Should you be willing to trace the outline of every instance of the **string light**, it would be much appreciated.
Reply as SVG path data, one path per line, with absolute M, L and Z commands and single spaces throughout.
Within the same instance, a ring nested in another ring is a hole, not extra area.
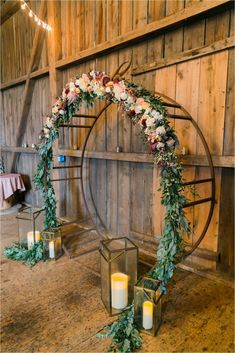
M 38 17 L 30 8 L 24 0 L 21 0 L 22 4 L 21 5 L 22 10 L 24 10 L 28 11 L 28 13 L 29 17 L 34 18 L 35 23 L 38 25 L 43 27 L 43 29 L 45 29 L 50 32 L 52 29 L 52 27 L 43 21 L 39 18 Z

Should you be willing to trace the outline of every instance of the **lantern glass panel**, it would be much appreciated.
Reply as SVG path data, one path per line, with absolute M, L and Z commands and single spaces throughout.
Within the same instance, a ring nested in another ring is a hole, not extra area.
M 139 329 L 140 330 L 149 334 L 155 336 L 161 324 L 162 316 L 161 310 L 162 300 L 162 294 L 160 290 L 160 282 L 151 278 L 143 277 L 137 283 L 134 288 L 134 314 L 135 322 Z
M 44 241 L 46 254 L 48 258 L 55 259 L 59 258 L 62 254 L 62 239 L 61 230 L 58 226 L 58 228 L 51 228 L 42 232 L 42 240 Z
M 16 216 L 18 223 L 18 231 L 19 241 L 22 243 L 26 243 L 29 249 L 33 244 L 39 240 L 40 240 L 41 234 L 42 229 L 43 231 L 43 225 L 44 219 L 43 210 L 39 208 L 37 208 L 30 206 L 23 206 L 19 211 L 17 216 Z
M 126 307 L 132 303 L 134 286 L 137 278 L 138 248 L 128 238 L 117 238 L 115 239 L 105 240 L 100 242 L 101 266 L 101 296 L 104 304 L 110 315 L 115 315 L 121 313 Z

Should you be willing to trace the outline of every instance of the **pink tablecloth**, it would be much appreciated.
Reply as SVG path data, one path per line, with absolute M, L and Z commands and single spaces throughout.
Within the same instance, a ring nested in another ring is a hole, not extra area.
M 1 175 L 0 176 L 0 205 L 2 205 L 4 200 L 11 196 L 16 190 L 25 191 L 25 187 L 22 179 L 20 174 L 3 174 Z

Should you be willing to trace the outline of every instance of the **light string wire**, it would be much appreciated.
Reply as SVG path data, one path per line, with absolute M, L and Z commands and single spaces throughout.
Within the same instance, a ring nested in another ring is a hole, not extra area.
M 34 18 L 35 23 L 40 26 L 46 30 L 50 32 L 52 29 L 52 27 L 48 24 L 40 19 L 31 9 L 24 0 L 21 0 L 22 4 L 21 5 L 21 9 L 25 11 L 25 10 L 28 11 L 28 16 L 32 18 Z

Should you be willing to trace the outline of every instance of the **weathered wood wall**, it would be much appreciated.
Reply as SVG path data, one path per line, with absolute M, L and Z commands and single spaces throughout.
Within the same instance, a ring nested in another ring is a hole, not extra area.
M 233 243 L 232 210 L 234 200 L 229 191 L 233 182 L 234 140 L 234 25 L 232 1 L 151 0 L 129 1 L 122 0 L 78 1 L 61 1 L 48 2 L 47 21 L 55 27 L 45 41 L 38 70 L 34 72 L 36 83 L 34 89 L 28 121 L 23 141 L 30 145 L 37 140 L 37 132 L 50 108 L 50 104 L 70 77 L 94 69 L 113 73 L 120 63 L 133 57 L 132 67 L 126 77 L 144 85 L 148 89 L 164 93 L 177 101 L 185 107 L 197 122 L 207 140 L 212 154 L 217 162 L 216 173 L 216 206 L 212 221 L 199 253 L 200 262 L 214 268 L 217 255 L 221 254 L 221 268 L 232 271 L 233 265 Z M 93 194 L 102 218 L 112 233 L 120 235 L 129 235 L 138 240 L 150 240 L 161 233 L 164 212 L 160 204 L 160 193 L 156 191 L 159 183 L 159 170 L 150 163 L 135 163 L 138 154 L 148 152 L 139 135 L 138 128 L 132 126 L 126 117 L 121 115 L 114 106 L 110 106 L 99 121 L 88 145 L 91 151 L 105 152 L 102 159 L 91 159 L 91 177 Z M 8 159 L 13 152 L 22 108 L 22 100 L 36 26 L 20 9 L 1 25 L 2 58 L 2 125 L 0 142 Z M 193 157 L 190 167 L 185 167 L 186 180 L 208 176 L 208 168 L 200 164 L 198 156 L 204 154 L 194 130 L 186 123 L 176 121 L 175 128 L 182 144 Z M 57 191 L 60 202 L 59 207 L 61 215 L 76 215 L 84 212 L 79 193 L 78 180 L 61 182 Z M 85 134 L 80 131 L 63 130 L 61 135 L 59 147 L 67 156 L 67 163 L 76 163 L 80 153 L 72 150 L 74 144 L 80 146 Z M 16 171 L 28 175 L 31 181 L 38 156 L 22 148 L 16 164 Z M 204 204 L 186 211 L 196 233 L 189 241 L 194 243 L 203 225 L 208 206 Z M 110 160 L 110 153 L 115 152 L 120 145 L 124 153 L 132 153 L 132 162 L 119 160 L 118 154 Z M 40 204 L 41 198 L 32 186 L 26 196 L 27 201 Z M 207 196 L 210 191 L 207 184 L 197 188 L 200 197 Z M 41 1 L 28 1 L 34 12 L 39 11 Z M 61 176 L 76 176 L 78 171 L 71 170 L 67 172 L 61 172 Z M 96 104 L 94 111 L 98 111 L 103 104 Z

